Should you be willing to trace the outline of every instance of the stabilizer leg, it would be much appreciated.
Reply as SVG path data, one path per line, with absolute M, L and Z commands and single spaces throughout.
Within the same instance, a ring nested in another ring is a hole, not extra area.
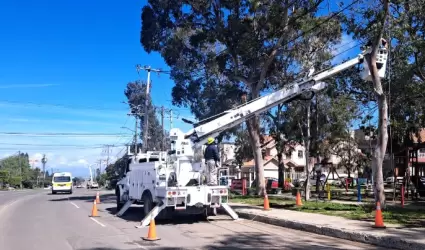
M 162 202 L 156 206 L 144 217 L 139 226 L 136 226 L 136 228 L 142 228 L 148 226 L 151 220 L 155 218 L 166 206 L 164 202 Z
M 222 205 L 222 206 L 232 219 L 237 220 L 239 219 L 239 217 L 235 211 L 226 203 L 224 203 L 220 205 Z
M 133 200 L 128 200 L 121 209 L 117 212 L 115 216 L 122 216 L 128 209 L 133 203 Z

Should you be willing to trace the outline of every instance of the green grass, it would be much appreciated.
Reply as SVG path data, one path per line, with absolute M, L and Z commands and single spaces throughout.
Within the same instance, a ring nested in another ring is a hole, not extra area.
M 354 220 L 373 221 L 375 214 L 373 205 L 366 203 L 361 205 L 351 204 L 345 204 L 319 201 L 318 203 L 314 200 L 308 202 L 304 201 L 302 207 L 295 206 L 295 201 L 291 200 L 286 200 L 276 197 L 269 197 L 270 207 L 276 209 L 285 209 L 304 212 L 344 217 L 345 218 Z M 413 227 L 421 227 L 425 226 L 425 210 L 394 207 L 389 206 L 383 211 L 384 223 L 397 224 Z M 235 196 L 230 199 L 230 202 L 248 204 L 258 206 L 263 206 L 263 198 L 252 196 Z

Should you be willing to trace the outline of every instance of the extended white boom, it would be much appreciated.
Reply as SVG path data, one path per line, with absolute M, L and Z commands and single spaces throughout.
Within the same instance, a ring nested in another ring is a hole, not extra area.
M 363 69 L 361 73 L 362 80 L 371 81 L 370 73 L 364 56 L 371 52 L 363 52 L 355 58 L 322 72 L 310 77 L 296 81 L 277 91 L 249 102 L 249 103 L 229 111 L 225 114 L 213 120 L 201 125 L 195 127 L 185 134 L 186 139 L 190 138 L 195 145 L 196 146 L 204 144 L 207 137 L 216 137 L 220 132 L 238 125 L 253 116 L 261 113 L 282 103 L 287 102 L 307 92 L 317 92 L 324 89 L 327 85 L 321 81 L 358 64 L 363 62 Z M 385 77 L 386 64 L 388 55 L 387 54 L 386 44 L 385 40 L 382 40 L 382 46 L 378 49 L 377 59 L 378 73 L 381 78 Z

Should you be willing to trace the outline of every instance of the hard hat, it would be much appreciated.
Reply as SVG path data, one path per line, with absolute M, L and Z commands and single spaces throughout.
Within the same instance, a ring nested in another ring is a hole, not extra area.
M 207 139 L 207 144 L 211 144 L 215 141 L 214 138 L 210 137 Z

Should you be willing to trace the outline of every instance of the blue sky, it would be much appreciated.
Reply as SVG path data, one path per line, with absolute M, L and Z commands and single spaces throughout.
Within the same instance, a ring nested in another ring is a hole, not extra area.
M 104 137 L 33 137 L 0 135 L 0 158 L 15 153 L 19 150 L 29 153 L 32 159 L 39 159 L 45 153 L 49 160 L 46 167 L 70 171 L 77 175 L 87 174 L 86 165 L 106 157 L 102 148 L 94 148 L 104 144 L 121 144 L 129 142 L 131 138 L 129 131 L 121 129 L 122 125 L 133 128 L 135 119 L 127 117 L 127 105 L 120 103 L 126 99 L 123 92 L 127 82 L 139 79 L 146 79 L 146 72 L 141 72 L 139 77 L 135 69 L 136 64 L 146 65 L 167 70 L 167 66 L 158 54 L 147 54 L 139 44 L 140 20 L 140 10 L 147 1 L 52 1 L 42 0 L 34 1 L 24 0 L 19 1 L 7 0 L 0 2 L 0 28 L 2 35 L 0 42 L 0 132 L 17 132 L 34 133 L 49 132 L 72 133 L 123 133 L 127 135 Z M 173 83 L 166 74 L 160 75 L 153 74 L 151 94 L 155 104 L 174 109 L 175 115 L 173 121 L 174 127 L 179 127 L 185 132 L 190 126 L 177 120 L 182 116 L 191 118 L 190 110 L 171 106 L 171 90 Z M 122 147 L 112 148 L 110 153 L 112 160 L 123 152 Z M 353 55 L 359 51 L 353 50 L 341 54 L 334 62 Z M 349 47 L 350 37 L 345 36 L 342 43 Z M 77 148 L 63 145 L 82 145 Z M 168 118 L 165 125 L 169 127 Z M 16 144 L 33 144 L 25 146 Z M 34 146 L 40 143 L 44 146 Z M 35 161 L 35 166 L 41 165 Z
M 132 133 L 119 128 L 123 126 L 134 128 L 134 119 L 126 117 L 127 105 L 120 103 L 126 100 L 123 92 L 127 82 L 140 79 L 135 69 L 135 64 L 150 65 L 154 68 L 168 69 L 159 54 L 146 54 L 139 43 L 140 21 L 140 10 L 146 1 L 50 1 L 44 0 L 34 1 L 24 0 L 18 1 L 8 0 L 0 2 L 0 28 L 2 35 L 0 42 L 0 132 L 24 132 L 28 133 L 45 132 L 123 133 Z M 123 137 L 92 138 L 88 137 L 38 137 L 8 136 L 0 135 L 0 157 L 14 153 L 19 150 L 26 151 L 34 158 L 39 158 L 42 153 L 46 153 L 52 159 L 46 164 L 50 167 L 64 169 L 86 174 L 86 170 L 76 170 L 83 165 L 104 157 L 101 148 L 76 149 L 67 147 L 4 145 L 5 144 L 81 145 L 89 147 L 101 144 L 120 144 L 128 142 L 131 138 L 127 135 Z M 151 94 L 155 104 L 171 108 L 171 90 L 173 83 L 166 74 L 158 76 L 153 73 Z M 180 122 L 174 117 L 173 126 L 188 130 L 189 126 Z M 189 110 L 174 107 L 179 116 L 190 116 Z M 115 155 L 123 148 L 116 148 L 110 155 Z M 146 80 L 146 72 L 140 72 L 140 77 Z M 165 126 L 169 128 L 168 118 Z

